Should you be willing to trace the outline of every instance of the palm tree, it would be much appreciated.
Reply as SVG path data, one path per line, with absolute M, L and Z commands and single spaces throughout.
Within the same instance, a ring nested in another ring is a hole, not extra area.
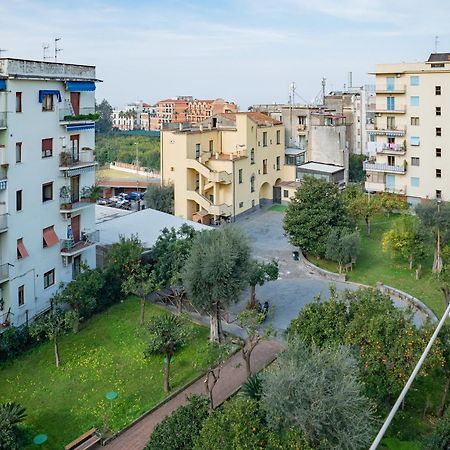
M 7 402 L 9 403 L 0 404 L 0 449 L 15 450 L 19 448 L 18 435 L 18 424 L 22 422 L 26 417 L 25 408 L 16 403 Z

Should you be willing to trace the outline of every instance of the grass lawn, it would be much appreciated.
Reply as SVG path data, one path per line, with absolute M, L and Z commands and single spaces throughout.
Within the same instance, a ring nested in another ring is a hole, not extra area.
M 279 204 L 273 204 L 269 209 L 269 211 L 285 212 L 287 207 L 287 205 Z
M 382 234 L 393 226 L 401 219 L 401 215 L 392 215 L 388 217 L 384 215 L 379 215 L 372 222 L 371 236 L 367 236 L 365 226 L 361 224 L 361 252 L 356 264 L 353 269 L 348 275 L 348 280 L 374 286 L 378 281 L 409 293 L 421 300 L 435 312 L 439 318 L 444 312 L 443 294 L 440 290 L 439 283 L 431 272 L 433 248 L 429 248 L 428 257 L 422 264 L 422 276 L 420 280 L 415 280 L 415 271 L 410 271 L 407 262 L 397 259 L 390 254 L 383 252 L 381 242 Z M 311 257 L 311 262 L 325 269 L 336 272 L 337 268 L 336 263 Z
M 26 407 L 27 417 L 24 425 L 29 428 L 30 436 L 43 432 L 50 437 L 46 448 L 59 449 L 94 426 L 101 427 L 107 415 L 111 428 L 116 431 L 121 429 L 164 398 L 163 385 L 163 357 L 143 358 L 146 336 L 146 330 L 138 326 L 139 302 L 134 296 L 121 303 L 113 306 L 109 310 L 90 319 L 78 334 L 68 334 L 61 339 L 60 349 L 62 365 L 58 370 L 55 366 L 52 345 L 48 342 L 32 349 L 17 359 L 0 367 L 0 397 L 2 402 L 15 401 Z M 177 389 L 202 372 L 208 339 L 208 328 L 195 325 L 190 343 L 175 356 L 171 372 L 172 389 Z M 147 303 L 146 318 L 161 313 L 161 308 Z M 119 393 L 118 398 L 110 405 L 104 394 L 113 390 Z
M 142 181 L 147 181 L 150 177 L 138 174 L 112 169 L 107 168 L 103 168 L 96 171 L 96 178 L 100 180 L 102 179 L 113 180 L 128 180 L 135 181 L 137 180 Z

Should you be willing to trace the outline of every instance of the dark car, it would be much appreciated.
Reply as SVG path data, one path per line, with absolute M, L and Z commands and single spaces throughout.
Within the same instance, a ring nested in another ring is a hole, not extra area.
M 128 194 L 127 194 L 125 198 L 130 201 L 135 201 L 142 200 L 144 196 L 144 194 L 139 192 L 132 192 Z

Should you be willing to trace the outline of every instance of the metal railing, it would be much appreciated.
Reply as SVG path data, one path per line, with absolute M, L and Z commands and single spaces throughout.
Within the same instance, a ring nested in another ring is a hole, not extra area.
M 70 167 L 78 165 L 85 163 L 95 163 L 94 150 L 86 147 L 80 150 L 78 154 L 68 151 L 61 151 L 59 158 L 59 167 Z
M 0 265 L 0 282 L 7 280 L 9 277 L 9 264 L 7 263 Z
M 404 145 L 398 144 L 385 144 L 381 149 L 377 149 L 377 153 L 404 153 L 406 152 L 406 148 Z
M 406 85 L 402 84 L 397 84 L 393 86 L 389 86 L 386 84 L 382 85 L 377 85 L 375 89 L 376 93 L 402 93 L 406 92 Z
M 2 214 L 0 214 L 0 230 L 6 230 L 8 227 L 8 214 L 6 213 Z
M 367 171 L 367 170 L 372 171 L 393 172 L 400 173 L 405 173 L 406 171 L 406 167 L 404 166 L 396 165 L 392 165 L 377 163 L 373 163 L 366 161 L 363 164 L 363 169 Z
M 59 120 L 63 122 L 78 121 L 91 121 L 96 119 L 87 117 L 90 115 L 96 115 L 95 107 L 85 107 L 83 108 L 79 108 L 78 114 L 75 114 L 72 108 L 63 108 L 59 109 Z
M 0 128 L 6 128 L 7 126 L 7 113 L 5 112 L 0 112 Z

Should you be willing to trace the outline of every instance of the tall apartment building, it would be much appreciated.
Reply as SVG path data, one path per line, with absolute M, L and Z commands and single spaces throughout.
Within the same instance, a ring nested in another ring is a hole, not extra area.
M 0 58 L 0 330 L 11 324 L 20 325 L 48 308 L 50 300 L 61 282 L 69 282 L 79 272 L 82 262 L 95 267 L 95 244 L 98 240 L 98 234 L 95 230 L 95 205 L 88 202 L 89 188 L 95 184 L 94 139 L 95 125 L 95 67 L 7 58 Z
M 409 202 L 414 204 L 423 199 L 432 199 L 439 198 L 450 202 L 450 128 L 446 124 L 449 114 L 447 107 L 450 103 L 450 53 L 436 53 L 430 55 L 428 61 L 420 63 L 383 64 L 376 66 L 376 119 L 374 129 L 369 131 L 372 142 L 368 143 L 370 159 L 363 164 L 367 174 L 366 189 L 370 191 L 387 191 L 407 196 Z
M 174 99 L 170 99 L 160 100 L 157 104 L 157 115 L 160 126 L 170 123 L 182 123 L 186 122 L 193 123 L 198 123 L 214 115 L 224 113 L 237 112 L 238 109 L 236 104 L 232 102 L 228 102 L 222 99 L 208 100 L 201 100 L 195 99 L 191 96 L 180 96 Z
M 332 109 L 319 106 L 297 105 L 256 105 L 252 106 L 252 111 L 259 111 L 267 114 L 283 123 L 285 127 L 285 139 L 287 150 L 287 160 L 292 165 L 293 158 L 295 158 L 299 173 L 301 165 L 310 162 L 328 165 L 334 165 L 344 169 L 344 182 L 348 182 L 348 147 L 346 137 L 346 128 L 345 117 Z
M 284 128 L 281 122 L 259 112 L 226 113 L 213 116 L 197 126 L 184 126 L 180 124 L 178 129 L 172 130 L 163 128 L 161 136 L 161 179 L 163 184 L 173 184 L 175 193 L 175 215 L 207 224 L 222 219 L 232 220 L 237 216 L 268 201 L 281 201 L 281 188 L 284 154 Z M 293 195 L 294 187 L 287 193 Z
M 124 131 L 137 130 L 151 130 L 151 118 L 156 116 L 156 107 L 141 101 L 138 102 L 130 103 L 122 110 L 114 109 L 112 113 L 112 128 Z

